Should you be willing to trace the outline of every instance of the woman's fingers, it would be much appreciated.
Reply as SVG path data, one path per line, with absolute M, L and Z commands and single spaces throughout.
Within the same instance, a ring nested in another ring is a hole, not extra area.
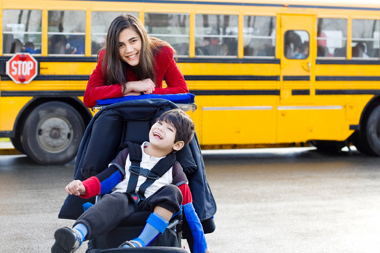
M 153 93 L 154 89 L 155 89 L 155 85 L 151 79 L 150 78 L 142 80 L 143 85 L 144 83 L 143 91 L 145 94 L 149 94 Z

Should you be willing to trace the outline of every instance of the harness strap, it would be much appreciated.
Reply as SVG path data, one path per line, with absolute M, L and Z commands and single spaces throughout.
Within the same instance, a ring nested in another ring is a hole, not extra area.
M 165 174 L 174 164 L 176 160 L 176 155 L 173 153 L 168 154 L 165 158 L 162 159 L 150 170 L 139 167 L 142 159 L 142 153 L 140 145 L 129 142 L 125 143 L 127 144 L 129 151 L 129 156 L 131 163 L 129 170 L 130 176 L 128 183 L 127 191 L 126 192 L 132 195 L 135 194 L 138 181 L 139 175 L 146 177 L 145 181 L 140 187 L 138 193 L 140 199 L 145 199 L 144 196 L 146 189 L 150 186 L 157 180 Z
M 146 189 L 151 185 L 159 178 L 160 178 L 172 167 L 176 160 L 176 155 L 173 153 L 169 153 L 166 157 L 162 159 L 154 166 L 150 172 L 158 176 L 158 178 L 150 177 L 148 176 L 146 180 L 140 187 L 138 192 L 140 196 L 144 196 Z
M 142 153 L 141 148 L 138 144 L 134 144 L 130 142 L 126 142 L 129 149 L 129 156 L 131 163 L 130 172 L 131 170 L 138 171 L 140 170 L 140 165 L 142 157 Z M 125 192 L 132 194 L 134 193 L 138 182 L 139 172 L 137 174 L 131 172 L 130 177 L 128 184 L 127 191 Z

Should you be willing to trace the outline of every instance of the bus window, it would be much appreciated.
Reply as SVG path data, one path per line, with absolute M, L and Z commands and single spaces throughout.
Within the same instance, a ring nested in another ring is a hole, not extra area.
M 276 30 L 276 17 L 266 16 L 244 16 L 244 27 L 243 31 L 244 41 L 244 56 L 267 57 L 275 57 Z
M 317 37 L 317 57 L 346 57 L 347 45 L 346 47 L 347 39 L 347 19 L 323 18 L 318 18 Z
M 306 31 L 289 30 L 285 32 L 284 39 L 284 54 L 287 59 L 307 59 L 309 56 L 309 33 Z
M 41 30 L 42 24 L 42 10 L 3 10 L 3 54 L 11 54 L 20 52 L 24 52 L 32 54 L 41 54 L 41 40 L 42 34 Z
M 379 32 L 379 26 L 380 20 L 366 20 L 352 19 L 352 58 L 379 58 L 379 39 L 380 41 Z
M 77 54 L 84 55 L 85 51 L 85 36 L 86 22 L 85 11 L 48 11 L 48 54 Z
M 195 56 L 237 56 L 238 40 L 238 15 L 219 15 L 195 14 Z
M 189 56 L 189 14 L 169 14 L 149 13 L 145 13 L 144 19 L 145 21 L 145 27 L 149 35 L 163 40 L 168 42 L 177 52 L 178 56 Z
M 124 14 L 130 14 L 138 18 L 138 12 L 113 12 L 99 11 L 95 11 L 91 13 L 91 54 L 96 55 L 99 51 L 101 49 L 105 46 L 106 37 L 108 30 L 109 26 L 114 19 L 118 16 Z

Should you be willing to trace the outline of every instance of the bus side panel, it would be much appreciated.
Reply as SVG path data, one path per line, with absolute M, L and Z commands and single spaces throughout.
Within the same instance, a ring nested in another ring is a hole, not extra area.
M 273 96 L 197 96 L 198 111 L 193 114 L 198 114 L 198 118 L 192 117 L 199 120 L 196 121 L 197 133 L 200 125 L 201 127 L 201 135 L 198 134 L 201 145 L 224 145 L 247 144 L 275 143 L 276 121 L 276 116 L 274 107 L 279 97 Z
M 12 131 L 14 126 L 15 121 L 22 108 L 33 98 L 31 97 L 0 97 L 0 131 Z
M 286 107 L 282 110 L 278 110 L 278 123 L 279 125 L 277 142 L 305 142 L 309 140 L 325 140 L 344 141 L 354 132 L 350 129 L 350 125 L 358 125 L 360 120 L 361 114 L 365 106 L 371 99 L 374 95 L 318 95 L 315 99 L 315 109 L 290 109 Z
M 303 142 L 316 139 L 329 140 L 345 140 L 342 137 L 346 135 L 348 131 L 344 131 L 345 127 L 349 128 L 347 124 L 343 124 L 345 120 L 345 111 L 343 107 L 335 107 L 338 109 L 328 109 L 328 106 L 324 109 L 303 109 L 300 107 L 296 109 L 287 109 L 287 108 L 278 110 L 278 122 L 279 126 L 278 131 L 278 137 L 277 141 L 280 143 Z

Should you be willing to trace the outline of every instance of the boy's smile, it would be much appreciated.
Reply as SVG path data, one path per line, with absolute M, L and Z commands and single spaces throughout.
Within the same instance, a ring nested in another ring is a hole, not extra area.
M 155 131 L 154 133 L 153 131 L 153 136 L 158 138 L 162 140 L 163 138 L 161 134 L 159 132 Z

